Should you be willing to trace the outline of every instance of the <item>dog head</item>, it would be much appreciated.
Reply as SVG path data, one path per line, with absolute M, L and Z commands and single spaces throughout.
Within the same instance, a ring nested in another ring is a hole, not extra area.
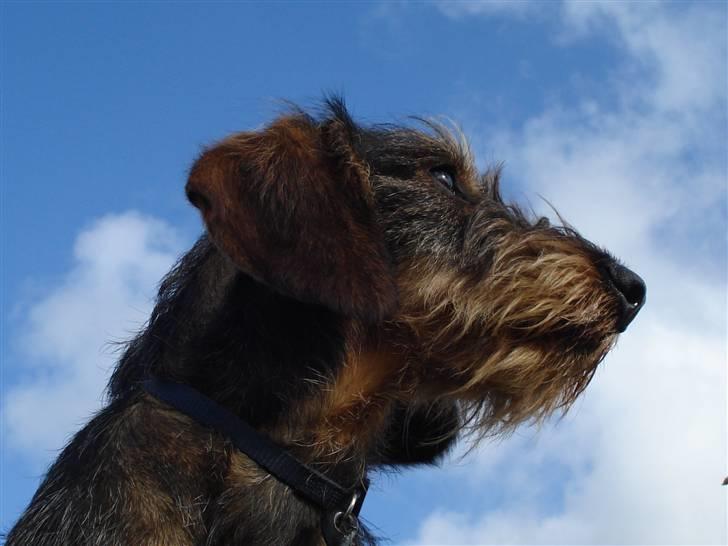
M 569 227 L 550 225 L 546 219 L 533 219 L 500 196 L 498 170 L 478 174 L 466 143 L 439 125 L 423 122 L 422 129 L 394 126 L 361 127 L 353 122 L 341 101 L 329 101 L 326 114 L 318 119 L 299 111 L 280 118 L 260 131 L 235 134 L 205 151 L 192 168 L 186 190 L 190 201 L 200 209 L 212 241 L 244 272 L 289 297 L 326 306 L 374 334 L 377 346 L 396 353 L 396 384 L 423 399 L 451 397 L 460 401 L 483 428 L 509 427 L 569 406 L 588 384 L 598 364 L 644 303 L 645 287 L 640 278 Z

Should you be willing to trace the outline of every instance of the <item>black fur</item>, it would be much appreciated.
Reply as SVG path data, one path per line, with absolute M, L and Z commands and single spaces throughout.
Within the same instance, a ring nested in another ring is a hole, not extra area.
M 185 522 L 185 543 L 197 545 L 257 544 L 274 546 L 318 544 L 318 511 L 290 495 L 286 487 L 276 483 L 270 490 L 276 510 L 261 510 L 260 495 L 254 486 L 233 488 L 226 484 L 233 449 L 225 439 L 185 418 L 174 419 L 174 429 L 159 403 L 140 394 L 139 382 L 151 374 L 194 386 L 255 427 L 264 429 L 279 421 L 316 387 L 315 379 L 332 372 L 342 359 L 344 348 L 340 316 L 322 306 L 303 303 L 278 294 L 243 274 L 203 236 L 162 282 L 157 302 L 147 327 L 129 343 L 108 385 L 110 401 L 71 441 L 53 465 L 27 509 L 8 536 L 6 545 L 118 545 L 167 544 L 153 540 L 156 535 L 137 521 L 135 490 L 130 491 L 129 481 L 146 477 L 173 516 L 155 523 L 160 526 Z M 434 463 L 454 442 L 454 435 L 447 433 L 457 417 L 450 411 L 439 427 L 430 407 L 415 412 L 402 406 L 393 418 L 386 434 L 388 441 L 372 455 L 371 465 Z M 343 481 L 355 479 L 359 460 L 321 469 Z M 194 473 L 184 461 L 186 451 L 194 462 Z M 365 531 L 362 542 L 373 540 Z M 168 444 L 160 451 L 160 440 Z

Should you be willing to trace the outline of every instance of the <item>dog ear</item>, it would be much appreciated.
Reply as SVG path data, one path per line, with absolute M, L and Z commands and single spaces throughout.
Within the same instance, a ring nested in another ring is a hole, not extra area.
M 393 312 L 397 302 L 397 294 L 390 262 L 375 215 L 367 165 L 355 154 L 354 145 L 358 130 L 339 101 L 330 105 L 331 116 L 320 122 L 302 113 L 282 117 L 261 131 L 233 135 L 204 152 L 192 168 L 186 188 L 188 198 L 201 212 L 211 239 L 243 271 L 280 292 L 303 301 L 322 304 L 342 313 L 369 321 L 379 321 Z

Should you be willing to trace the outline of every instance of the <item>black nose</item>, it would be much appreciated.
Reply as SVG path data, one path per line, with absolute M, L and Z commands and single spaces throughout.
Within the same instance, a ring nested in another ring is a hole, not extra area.
M 646 295 L 646 286 L 641 277 L 629 269 L 615 262 L 610 262 L 605 268 L 610 283 L 618 295 L 620 308 L 620 315 L 617 322 L 617 329 L 619 333 L 623 332 L 632 321 L 645 303 Z

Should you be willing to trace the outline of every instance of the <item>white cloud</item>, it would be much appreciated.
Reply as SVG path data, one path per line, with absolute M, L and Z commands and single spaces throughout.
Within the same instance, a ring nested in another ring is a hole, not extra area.
M 617 47 L 623 48 L 637 66 L 627 66 L 631 70 L 642 70 L 638 77 L 642 80 L 636 94 L 623 89 L 624 96 L 638 96 L 652 106 L 684 113 L 684 108 L 708 108 L 724 103 L 726 81 L 724 72 L 715 68 L 725 63 L 726 53 L 725 26 L 725 6 L 719 2 L 697 2 L 693 5 L 651 1 L 637 2 L 565 0 L 558 2 L 544 2 L 536 0 L 441 0 L 435 3 L 443 14 L 453 19 L 481 16 L 508 16 L 518 18 L 548 15 L 550 20 L 557 19 L 560 24 L 558 40 L 570 44 L 576 39 L 595 32 L 608 35 Z
M 507 15 L 520 17 L 531 13 L 541 7 L 538 3 L 525 0 L 441 0 L 436 3 L 441 12 L 447 16 L 456 19 L 470 16 L 483 15 Z
M 697 109 L 702 112 L 709 108 L 725 104 L 726 71 L 720 69 L 725 63 L 726 56 L 725 19 L 725 6 L 719 3 L 699 2 L 692 5 L 677 6 L 656 2 L 643 2 L 637 3 L 604 1 L 590 2 L 568 0 L 563 3 L 562 15 L 566 31 L 579 35 L 612 27 L 616 30 L 612 35 L 644 72 L 640 76 L 649 75 L 646 86 L 640 89 L 642 99 L 652 108 L 687 114 L 686 109 Z
M 555 204 L 564 216 L 590 238 L 612 250 L 647 279 L 648 304 L 609 357 L 571 416 L 533 438 L 523 433 L 497 444 L 483 446 L 471 467 L 450 471 L 463 483 L 472 482 L 475 471 L 479 484 L 505 491 L 505 500 L 497 509 L 483 513 L 454 513 L 444 505 L 424 521 L 414 544 L 713 544 L 726 542 L 726 491 L 719 485 L 726 472 L 726 228 L 725 207 L 726 31 L 724 7 L 709 3 L 680 4 L 564 1 L 559 38 L 568 47 L 587 33 L 599 33 L 619 46 L 625 57 L 610 83 L 620 100 L 612 109 L 588 100 L 572 107 L 556 106 L 515 129 L 505 130 L 487 139 L 486 152 L 507 159 L 506 178 L 520 180 L 530 196 L 537 192 Z M 554 487 L 550 467 L 564 474 L 560 487 Z M 548 207 L 533 202 L 544 213 Z
M 77 237 L 74 247 L 74 265 L 70 272 L 40 300 L 30 306 L 27 313 L 28 319 L 19 335 L 19 352 L 27 356 L 24 379 L 5 393 L 3 408 L 7 445 L 12 449 L 22 451 L 37 463 L 45 463 L 103 402 L 102 395 L 111 368 L 118 355 L 106 343 L 127 340 L 148 318 L 156 285 L 175 260 L 181 245 L 175 232 L 164 222 L 131 211 L 122 214 L 105 216 Z
M 414 544 L 711 544 L 724 542 L 725 494 L 720 485 L 725 465 L 724 371 L 719 364 L 725 361 L 725 341 L 719 336 L 685 333 L 661 321 L 655 311 L 624 339 L 573 415 L 533 437 L 522 435 L 483 449 L 483 456 L 468 468 L 453 471 L 456 480 L 478 481 L 482 487 L 508 489 L 504 503 L 496 510 L 479 515 L 450 513 L 444 506 L 426 519 Z M 558 510 L 540 505 L 554 483 L 548 471 L 557 465 L 567 468 L 563 484 L 563 506 Z

